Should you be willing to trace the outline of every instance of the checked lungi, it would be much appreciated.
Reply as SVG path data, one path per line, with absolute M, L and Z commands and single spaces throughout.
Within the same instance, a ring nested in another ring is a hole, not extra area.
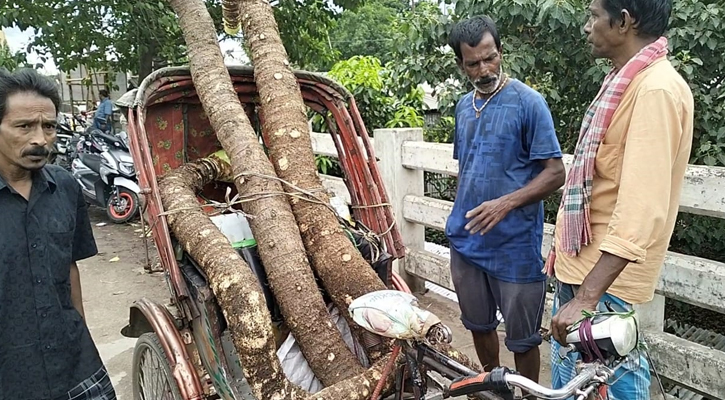
M 111 382 L 110 378 L 105 367 L 101 367 L 98 371 L 72 389 L 64 396 L 60 397 L 54 400 L 116 400 L 116 394 Z

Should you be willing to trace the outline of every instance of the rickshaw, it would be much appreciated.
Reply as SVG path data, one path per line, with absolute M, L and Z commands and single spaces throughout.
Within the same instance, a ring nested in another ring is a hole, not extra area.
M 123 336 L 137 338 L 133 359 L 132 383 L 134 400 L 256 399 L 245 379 L 224 318 L 203 272 L 175 239 L 167 224 L 156 178 L 187 162 L 211 154 L 222 149 L 199 101 L 188 67 L 168 67 L 153 72 L 141 84 L 117 101 L 127 119 L 131 148 L 141 189 L 142 223 L 149 226 L 170 293 L 170 301 L 167 306 L 143 297 L 130 306 L 129 322 L 122 330 Z M 406 284 L 392 269 L 392 261 L 404 257 L 405 250 L 390 207 L 364 207 L 389 203 L 371 144 L 353 96 L 345 88 L 323 75 L 302 71 L 295 72 L 305 103 L 309 109 L 322 115 L 336 146 L 345 183 L 351 196 L 352 212 L 348 219 L 353 221 L 347 228 L 364 257 L 389 289 L 411 294 Z M 436 341 L 451 342 L 450 331 L 440 323 L 428 339 L 396 342 L 405 356 L 406 366 L 397 370 L 394 398 L 430 399 L 469 395 L 487 399 L 513 399 L 513 388 L 518 387 L 541 398 L 562 398 L 586 392 L 588 396 L 604 384 L 615 371 L 601 364 L 587 364 L 575 382 L 563 389 L 556 391 L 542 387 L 505 368 L 482 374 L 451 359 L 431 344 Z M 258 96 L 252 67 L 228 66 L 233 85 L 256 132 L 262 132 L 257 114 Z M 283 338 L 284 323 L 272 294 L 265 282 L 266 276 L 252 244 L 238 249 L 259 278 L 276 331 Z M 206 186 L 199 196 L 200 205 L 224 201 L 235 187 L 222 183 L 214 183 Z

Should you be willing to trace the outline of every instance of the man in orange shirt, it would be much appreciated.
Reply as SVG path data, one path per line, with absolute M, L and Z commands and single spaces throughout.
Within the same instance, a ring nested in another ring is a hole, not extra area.
M 585 31 L 595 57 L 610 59 L 614 68 L 607 76 L 597 97 L 590 106 L 584 118 L 571 170 L 567 178 L 557 219 L 554 243 L 545 268 L 558 279 L 552 324 L 552 384 L 556 389 L 564 386 L 574 375 L 574 362 L 582 355 L 570 353 L 564 361 L 559 359 L 560 344 L 566 344 L 567 329 L 581 319 L 584 311 L 605 311 L 605 303 L 617 311 L 624 312 L 652 299 L 678 212 L 679 199 L 692 144 L 694 100 L 688 85 L 667 60 L 667 40 L 664 36 L 672 6 L 671 0 L 594 0 L 589 7 L 590 15 Z M 609 394 L 612 399 L 649 399 L 650 367 L 643 356 L 634 354 L 617 373 Z

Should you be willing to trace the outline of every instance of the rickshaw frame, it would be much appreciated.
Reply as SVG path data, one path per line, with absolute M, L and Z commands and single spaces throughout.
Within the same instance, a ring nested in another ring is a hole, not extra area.
M 211 338 L 200 343 L 197 339 L 201 332 L 194 332 L 194 322 L 208 316 L 191 297 L 190 288 L 183 276 L 164 212 L 157 180 L 159 169 L 153 153 L 154 143 L 150 143 L 149 136 L 156 134 L 147 119 L 148 111 L 159 105 L 181 99 L 197 99 L 189 66 L 163 68 L 152 73 L 135 89 L 127 94 L 125 103 L 117 102 L 127 117 L 131 152 L 135 163 L 141 192 L 142 218 L 150 227 L 152 237 L 157 249 L 170 294 L 171 309 L 148 298 L 139 299 L 130 307 L 129 324 L 121 331 L 124 336 L 137 338 L 146 333 L 153 332 L 157 334 L 182 398 L 188 400 L 205 399 L 208 392 L 200 378 L 206 374 L 213 374 L 203 365 L 204 358 L 215 357 L 222 374 L 230 368 L 225 358 L 218 355 Z M 352 94 L 340 85 L 321 74 L 294 70 L 306 105 L 311 109 L 323 115 L 330 112 L 325 119 L 332 134 L 353 206 L 364 206 L 386 204 L 388 200 L 378 169 L 371 142 Z M 353 212 L 355 219 L 384 239 L 386 251 L 395 259 L 403 258 L 405 250 L 390 207 L 356 207 Z M 240 101 L 246 106 L 257 107 L 259 101 L 252 67 L 240 66 L 227 66 Z M 386 285 L 400 290 L 409 291 L 404 282 L 388 267 Z M 192 160 L 188 150 L 188 127 L 185 122 L 181 162 Z M 366 191 L 354 190 L 362 185 L 373 190 Z M 210 289 L 203 297 L 214 296 Z M 206 320 L 205 323 L 214 324 L 220 322 Z M 363 157 L 367 165 L 359 165 Z M 128 101 L 133 94 L 132 102 Z

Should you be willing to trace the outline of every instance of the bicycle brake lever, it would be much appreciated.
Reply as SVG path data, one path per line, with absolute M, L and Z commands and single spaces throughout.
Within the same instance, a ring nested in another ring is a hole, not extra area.
M 490 391 L 500 393 L 510 393 L 511 391 L 506 382 L 505 376 L 511 372 L 508 368 L 502 367 L 493 369 L 491 372 L 486 372 L 473 376 L 467 376 L 455 379 L 451 383 L 444 391 L 444 397 L 454 397 L 471 394 L 477 392 Z

